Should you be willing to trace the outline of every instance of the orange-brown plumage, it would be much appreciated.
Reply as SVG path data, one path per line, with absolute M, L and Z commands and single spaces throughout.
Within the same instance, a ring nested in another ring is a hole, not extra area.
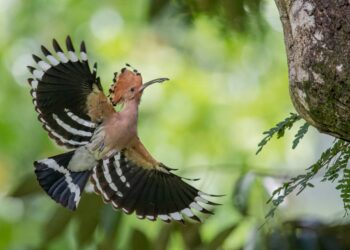
M 93 87 L 93 91 L 87 96 L 86 106 L 88 111 L 88 114 L 92 121 L 96 122 L 100 122 L 109 118 L 115 111 L 112 105 L 107 98 L 103 92 L 96 87 Z
M 35 109 L 38 113 L 38 117 L 44 128 L 57 143 L 75 149 L 69 152 L 34 162 L 36 176 L 41 186 L 53 200 L 72 210 L 76 209 L 85 186 L 90 176 L 96 192 L 102 195 L 104 201 L 112 204 L 114 208 L 120 208 L 127 214 L 135 212 L 138 217 L 153 220 L 159 218 L 166 222 L 173 220 L 183 222 L 183 215 L 199 221 L 192 209 L 203 213 L 211 213 L 197 202 L 212 205 L 216 204 L 205 199 L 206 194 L 189 185 L 180 177 L 172 173 L 172 169 L 154 159 L 142 143 L 137 132 L 139 106 L 143 92 L 148 86 L 168 80 L 167 78 L 161 78 L 143 83 L 141 75 L 135 69 L 123 68 L 118 76 L 114 78 L 114 82 L 110 89 L 110 99 L 105 95 L 99 78 L 96 76 L 97 64 L 90 70 L 84 41 L 80 44 L 80 54 L 75 51 L 71 40 L 68 36 L 66 40 L 67 54 L 63 51 L 57 41 L 53 40 L 54 55 L 42 45 L 44 60 L 34 54 L 33 58 L 40 68 L 28 67 L 33 76 L 29 81 Z M 118 104 L 122 107 L 120 111 L 115 111 L 113 106 Z
M 130 145 L 126 148 L 125 153 L 128 158 L 135 163 L 142 166 L 149 168 L 153 168 L 157 166 L 159 164 L 146 149 L 140 140 L 139 137 L 136 137 L 131 141 Z
M 110 98 L 111 102 L 115 104 L 122 104 L 123 106 L 122 110 L 118 112 L 115 112 L 105 95 L 97 89 L 89 95 L 88 99 L 89 115 L 91 119 L 102 118 L 102 123 L 100 129 L 100 133 L 96 133 L 92 138 L 91 146 L 88 146 L 89 150 L 94 154 L 96 159 L 104 159 L 106 156 L 109 157 L 114 153 L 133 146 L 135 148 L 131 150 L 138 160 L 149 164 L 151 157 L 145 148 L 137 144 L 141 143 L 138 138 L 137 132 L 138 112 L 138 108 L 143 91 L 142 78 L 140 74 L 138 73 L 124 68 L 115 82 Z M 156 161 L 152 161 L 153 165 L 155 165 Z M 142 150 L 142 152 L 137 152 L 138 150 Z M 140 159 L 143 157 L 147 157 L 144 159 Z
M 126 68 L 123 68 L 120 73 L 117 77 L 115 82 L 111 90 L 112 92 L 110 98 L 111 102 L 115 105 L 121 102 L 122 97 L 125 93 L 130 87 L 134 87 L 136 89 L 141 87 L 142 85 L 142 79 L 141 74 L 132 71 Z

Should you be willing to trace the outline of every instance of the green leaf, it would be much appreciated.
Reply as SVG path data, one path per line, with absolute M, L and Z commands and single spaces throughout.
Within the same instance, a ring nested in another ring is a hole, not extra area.
M 233 195 L 233 204 L 242 215 L 247 215 L 249 199 L 252 187 L 255 182 L 256 178 L 256 177 L 253 173 L 249 172 L 239 177 L 240 178 L 236 181 L 234 190 Z
M 130 250 L 141 250 L 139 249 L 146 250 L 151 250 L 151 243 L 150 241 L 144 233 L 138 229 L 133 229 L 131 236 L 130 243 Z
M 18 198 L 21 198 L 25 196 L 34 194 L 39 193 L 40 193 L 44 194 L 37 181 L 34 174 L 32 174 L 28 176 L 24 177 L 20 183 L 9 195 L 10 196 Z
M 311 183 L 307 183 L 307 186 L 313 188 L 315 186 Z
M 169 223 L 171 224 L 164 224 L 161 228 L 156 239 L 155 240 L 153 244 L 153 248 L 151 249 L 158 250 L 166 250 L 169 243 L 170 238 L 175 229 L 176 228 L 174 223 Z
M 57 207 L 50 218 L 48 219 L 46 224 L 43 228 L 43 230 L 42 235 L 43 233 L 42 241 L 40 245 L 40 249 L 47 249 L 50 243 L 55 239 L 63 234 L 74 214 L 75 213 L 71 211 L 62 207 Z
M 200 246 L 202 245 L 202 240 L 199 231 L 202 225 L 203 224 L 197 223 L 190 223 L 185 227 L 182 225 L 178 225 L 177 227 L 179 231 L 180 231 L 185 245 L 187 249 L 196 249 Z
M 300 194 L 306 187 L 313 187 L 313 184 L 309 181 L 322 169 L 326 169 L 323 179 L 323 181 L 329 180 L 333 181 L 340 176 L 344 176 L 338 182 L 336 189 L 340 190 L 346 212 L 350 204 L 347 199 L 350 194 L 350 171 L 346 168 L 350 159 L 350 145 L 348 142 L 338 139 L 334 141 L 333 145 L 322 153 L 320 159 L 315 163 L 306 169 L 306 173 L 292 178 L 286 182 L 279 188 L 274 191 L 268 202 L 272 204 L 272 207 L 265 217 L 268 218 L 273 216 L 277 208 L 289 194 L 297 190 L 297 194 Z M 305 128 L 299 130 L 305 131 Z M 339 174 L 339 172 L 343 172 L 343 174 Z M 302 135 L 303 131 L 299 134 Z
M 113 248 L 114 244 L 115 244 L 116 238 L 121 228 L 122 219 L 123 217 L 123 213 L 117 212 L 111 207 L 113 206 L 104 206 L 102 209 L 102 217 L 99 226 L 103 231 L 104 232 L 104 236 L 103 241 L 99 243 L 98 250 L 108 250 L 112 248 Z
M 290 113 L 290 116 L 286 118 L 281 122 L 277 123 L 276 126 L 267 131 L 263 132 L 264 135 L 266 135 L 260 142 L 258 145 L 258 149 L 256 153 L 256 154 L 260 153 L 263 148 L 272 137 L 276 134 L 277 136 L 277 138 L 279 138 L 283 137 L 286 129 L 290 129 L 296 121 L 300 120 L 301 118 L 298 114 L 292 113 Z
M 104 204 L 103 203 L 100 196 L 93 194 L 85 194 L 82 198 L 80 203 L 74 215 L 78 222 L 77 239 L 78 245 L 81 247 L 86 245 L 90 243 L 94 239 L 93 235 L 98 224 L 99 224 L 101 217 L 101 211 Z
M 299 129 L 296 135 L 295 134 L 295 139 L 293 141 L 292 149 L 295 149 L 301 140 L 308 131 L 308 129 L 310 125 L 308 123 L 304 123 Z
M 205 250 L 220 249 L 225 241 L 231 234 L 236 228 L 239 224 L 240 223 L 235 223 L 235 224 L 228 227 L 223 230 L 217 234 L 211 242 L 204 248 Z

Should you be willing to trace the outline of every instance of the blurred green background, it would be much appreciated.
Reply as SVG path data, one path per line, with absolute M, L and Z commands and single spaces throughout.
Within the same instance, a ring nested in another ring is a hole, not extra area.
M 307 190 L 297 197 L 290 196 L 280 209 L 278 216 L 261 227 L 269 207 L 266 203 L 270 193 L 286 178 L 300 172 L 317 159 L 319 153 L 331 143 L 330 137 L 320 135 L 312 129 L 296 150 L 291 150 L 291 142 L 296 131 L 287 134 L 284 139 L 272 141 L 260 155 L 254 155 L 263 132 L 294 110 L 289 97 L 287 64 L 278 12 L 272 0 L 186 0 L 84 1 L 62 0 L 0 0 L 0 173 L 0 249 L 213 249 L 320 249 L 295 247 L 281 248 L 289 242 L 284 239 L 296 228 L 304 225 L 329 228 L 348 221 L 343 215 L 341 202 L 332 185 L 318 184 L 314 190 Z M 168 76 L 172 81 L 151 88 L 144 94 L 141 105 L 139 124 L 139 134 L 149 151 L 160 161 L 171 167 L 179 168 L 182 176 L 202 178 L 193 184 L 209 193 L 226 194 L 226 196 L 214 200 L 224 205 L 215 208 L 215 215 L 207 218 L 203 224 L 169 224 L 139 220 L 133 215 L 127 216 L 103 203 L 101 198 L 93 193 L 85 193 L 77 211 L 73 213 L 62 208 L 51 200 L 38 186 L 33 171 L 32 161 L 64 152 L 50 140 L 38 121 L 31 100 L 27 79 L 29 75 L 26 66 L 34 63 L 30 54 L 40 54 L 40 44 L 51 47 L 51 39 L 55 38 L 62 43 L 67 35 L 71 35 L 76 47 L 82 39 L 86 42 L 90 63 L 98 62 L 98 71 L 106 91 L 112 82 L 113 74 L 129 63 L 141 72 L 145 80 Z

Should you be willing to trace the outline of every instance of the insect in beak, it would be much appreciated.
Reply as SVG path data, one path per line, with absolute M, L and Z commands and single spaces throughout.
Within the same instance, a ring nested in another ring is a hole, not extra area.
M 168 78 L 159 78 L 152 80 L 145 83 L 140 87 L 139 92 L 141 92 L 146 88 L 151 85 L 155 83 L 161 83 L 165 81 L 167 81 L 170 79 Z

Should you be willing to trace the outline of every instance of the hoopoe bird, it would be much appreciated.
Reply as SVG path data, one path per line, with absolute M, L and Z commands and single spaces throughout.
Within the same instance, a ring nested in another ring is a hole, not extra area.
M 70 36 L 66 40 L 67 53 L 63 51 L 57 41 L 53 39 L 54 56 L 46 47 L 40 46 L 45 59 L 32 55 L 37 67 L 28 66 L 33 77 L 28 79 L 31 89 L 31 96 L 40 122 L 51 138 L 59 145 L 72 149 L 71 151 L 34 162 L 35 172 L 38 182 L 47 194 L 54 200 L 70 210 L 76 210 L 86 183 L 90 180 L 94 187 L 94 191 L 102 196 L 104 203 L 111 203 L 115 209 L 120 209 L 127 214 L 136 213 L 137 217 L 141 219 L 146 218 L 153 221 L 158 218 L 165 222 L 176 221 L 183 222 L 185 216 L 197 221 L 202 221 L 196 214 L 200 213 L 213 214 L 207 205 L 213 206 L 218 204 L 208 200 L 209 196 L 215 197 L 220 196 L 205 193 L 184 182 L 184 178 L 173 174 L 174 169 L 168 167 L 154 159 L 141 142 L 137 132 L 139 105 L 144 90 L 152 84 L 167 81 L 167 78 L 160 78 L 144 83 L 141 74 L 129 65 L 114 76 L 109 98 L 104 94 L 100 80 L 97 76 L 97 64 L 90 70 L 87 53 L 84 41 L 80 45 L 80 52 L 75 52 Z M 118 104 L 122 105 L 122 109 L 118 112 L 113 108 Z

